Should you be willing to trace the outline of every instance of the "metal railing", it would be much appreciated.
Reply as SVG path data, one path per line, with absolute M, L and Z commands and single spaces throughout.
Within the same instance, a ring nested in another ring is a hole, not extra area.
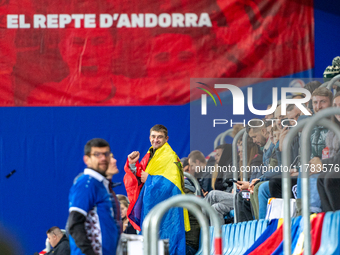
M 340 80 L 340 74 L 338 75 L 337 75 L 331 79 L 327 85 L 327 88 L 331 90 L 332 86 L 334 85 L 336 81 Z M 339 87 L 340 87 L 340 83 L 335 84 Z
M 195 187 L 195 191 L 196 189 L 195 194 L 196 196 L 200 196 L 202 195 L 201 193 L 201 189 L 200 185 L 195 177 L 189 173 L 185 172 L 183 172 L 184 176 L 191 180 Z
M 222 251 L 221 228 L 221 223 L 219 218 L 217 214 L 213 208 L 204 200 L 193 195 L 177 195 L 166 200 L 160 203 L 153 208 L 146 217 L 143 223 L 144 252 L 144 255 L 158 255 L 158 244 L 159 234 L 158 236 L 161 221 L 164 215 L 170 208 L 175 207 L 180 207 L 187 208 L 197 219 L 202 229 L 202 239 L 203 255 L 210 255 L 210 236 L 209 225 L 207 219 L 201 210 L 197 210 L 197 205 L 203 209 L 207 212 L 210 217 L 210 221 L 214 227 L 215 249 L 215 255 L 221 255 Z
M 284 254 L 291 254 L 291 234 L 290 205 L 291 183 L 290 172 L 286 171 L 282 171 L 282 192 L 284 203 L 284 223 L 283 221 L 284 227 Z M 282 148 L 282 165 L 288 167 L 290 166 L 291 159 L 290 146 L 294 138 L 307 122 L 309 120 L 305 119 L 298 122 L 298 124 L 289 131 L 283 141 Z
M 334 123 L 325 118 L 336 114 L 340 115 L 340 108 L 327 108 L 315 114 L 305 126 L 301 136 L 301 144 L 305 145 L 305 149 L 301 151 L 301 157 L 302 171 L 301 176 L 302 180 L 302 214 L 304 218 L 304 254 L 309 255 L 311 254 L 311 248 L 310 225 L 310 218 L 309 220 L 310 212 L 310 208 L 309 185 L 309 171 L 307 171 L 308 164 L 310 156 L 310 137 L 313 127 L 317 125 L 317 124 L 325 127 L 331 130 L 340 138 L 340 130 L 338 126 Z
M 243 176 L 242 180 L 245 181 L 249 180 L 248 179 L 248 173 L 246 168 L 247 166 L 248 159 L 247 151 L 247 147 L 248 133 L 246 132 L 243 133 L 242 142 L 242 162 L 244 169 L 242 177 Z
M 245 128 L 241 130 L 235 135 L 232 145 L 232 165 L 233 165 L 232 169 L 233 175 L 233 179 L 236 180 L 238 179 L 238 164 L 237 160 L 238 158 L 237 147 L 237 143 L 240 138 L 246 133 L 246 129 Z M 237 188 L 235 183 L 233 183 L 233 194 L 236 194 L 236 190 Z M 233 203 L 233 207 L 236 208 L 236 200 L 234 195 Z M 234 218 L 234 223 L 238 222 L 237 221 L 237 218 L 235 213 Z
M 229 135 L 230 136 L 233 131 L 233 128 L 231 128 L 221 133 L 215 138 L 214 143 L 214 150 L 219 144 L 223 144 L 225 143 L 224 138 L 225 140 L 225 137 Z
M 222 133 L 221 137 L 220 138 L 220 144 L 224 144 L 225 143 L 225 139 L 227 136 L 231 136 L 232 132 L 233 132 L 233 128 L 231 128 Z
M 317 125 L 321 125 L 334 131 L 336 135 L 340 137 L 340 129 L 336 124 L 324 118 L 336 114 L 340 114 L 340 108 L 328 108 L 319 112 L 312 117 L 301 121 L 292 129 L 288 132 L 283 142 L 282 151 L 282 161 L 283 167 L 286 167 L 282 174 L 282 191 L 284 202 L 284 254 L 291 254 L 291 236 L 290 203 L 291 185 L 289 168 L 290 168 L 291 157 L 290 152 L 290 145 L 295 137 L 302 128 L 303 130 L 301 137 L 301 159 L 302 171 L 301 175 L 302 179 L 302 202 L 304 226 L 304 254 L 311 255 L 310 221 L 309 194 L 309 172 L 306 171 L 310 156 L 310 137 L 313 127 Z

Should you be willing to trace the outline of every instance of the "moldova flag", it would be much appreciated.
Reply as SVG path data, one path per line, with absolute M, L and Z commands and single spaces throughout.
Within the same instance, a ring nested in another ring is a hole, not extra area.
M 144 157 L 141 162 L 136 164 L 137 170 L 136 176 L 130 171 L 128 160 L 125 166 L 126 175 L 124 177 L 124 182 L 130 202 L 130 205 L 127 211 L 129 220 L 136 229 L 140 230 L 146 216 L 155 205 L 173 196 L 184 194 L 182 186 L 183 184 L 183 175 L 179 158 L 167 142 L 162 147 L 156 150 L 150 161 L 150 150 Z M 161 239 L 169 239 L 170 247 L 170 254 L 185 254 L 185 231 L 190 231 L 190 226 L 188 213 L 186 209 L 178 208 L 171 208 L 164 216 L 161 223 L 159 235 Z M 146 171 L 149 175 L 143 186 L 139 179 L 141 171 Z

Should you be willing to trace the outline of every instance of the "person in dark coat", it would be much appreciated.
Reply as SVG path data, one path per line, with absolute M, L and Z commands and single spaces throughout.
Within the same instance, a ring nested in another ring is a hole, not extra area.
M 50 245 L 54 248 L 49 252 L 45 254 L 53 255 L 70 255 L 70 250 L 69 241 L 65 234 L 61 231 L 59 227 L 53 226 L 55 227 L 52 227 L 46 232 Z

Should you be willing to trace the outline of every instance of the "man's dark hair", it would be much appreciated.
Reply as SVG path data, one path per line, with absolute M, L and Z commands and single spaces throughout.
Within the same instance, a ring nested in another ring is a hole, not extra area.
M 91 148 L 94 147 L 100 147 L 98 148 L 105 147 L 110 147 L 109 143 L 105 140 L 100 138 L 96 138 L 89 140 L 86 144 L 84 148 L 84 155 L 89 155 L 91 152 Z
M 266 121 L 264 118 L 263 120 L 257 119 L 253 119 L 252 121 L 253 127 L 249 125 L 247 125 L 246 130 L 246 131 L 249 135 L 250 129 L 251 129 L 256 133 L 260 131 L 264 128 L 265 128 L 265 125 L 263 125 Z
M 165 134 L 165 138 L 168 137 L 168 132 L 167 128 L 163 125 L 159 124 L 157 124 L 150 129 L 150 135 L 152 131 L 161 132 L 163 132 Z
M 51 227 L 51 228 L 47 230 L 46 234 L 50 234 L 53 233 L 54 235 L 58 235 L 62 233 L 59 227 L 55 226 Z

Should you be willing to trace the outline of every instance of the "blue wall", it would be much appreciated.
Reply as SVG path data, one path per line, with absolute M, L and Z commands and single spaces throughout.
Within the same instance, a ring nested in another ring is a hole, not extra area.
M 0 126 L 0 221 L 16 238 L 18 242 L 22 244 L 23 254 L 31 254 L 44 248 L 45 234 L 46 230 L 54 225 L 64 227 L 68 214 L 68 193 L 74 177 L 85 168 L 82 160 L 84 143 L 90 139 L 96 137 L 101 137 L 109 141 L 113 152 L 118 161 L 119 175 L 114 176 L 114 181 L 122 181 L 124 173 L 123 168 L 127 155 L 133 150 L 139 150 L 143 155 L 150 146 L 148 138 L 150 127 L 159 123 L 163 124 L 169 128 L 169 143 L 180 157 L 187 156 L 190 149 L 190 130 L 189 105 L 166 107 L 60 107 L 42 108 L 34 107 L 26 108 L 22 107 L 0 108 L 1 121 Z M 315 67 L 312 71 L 316 77 L 321 77 L 326 66 L 330 65 L 333 57 L 340 55 L 339 49 L 340 41 L 340 7 L 332 1 L 315 0 Z M 211 150 L 215 134 L 209 134 L 201 138 L 206 141 L 207 147 L 201 149 L 206 153 Z M 116 192 L 126 194 L 123 186 L 116 188 Z M 17 171 L 9 178 L 4 177 L 14 169 Z
M 26 254 L 32 254 L 43 249 L 46 237 L 46 230 L 55 225 L 64 227 L 68 214 L 68 194 L 74 178 L 85 166 L 82 159 L 84 145 L 90 138 L 101 137 L 108 141 L 115 156 L 120 173 L 114 176 L 114 181 L 122 181 L 124 174 L 123 167 L 128 154 L 134 150 L 138 150 L 144 155 L 150 146 L 149 137 L 149 129 L 154 125 L 160 123 L 168 127 L 169 131 L 169 143 L 181 158 L 189 154 L 189 106 L 184 106 L 162 107 L 62 107 L 0 108 L 0 115 L 3 119 L 0 123 L 1 172 L 0 179 L 0 222 L 15 235 L 22 244 Z M 115 189 L 117 194 L 126 194 L 124 187 L 120 186 Z M 9 178 L 4 177 L 14 169 L 17 171 Z

